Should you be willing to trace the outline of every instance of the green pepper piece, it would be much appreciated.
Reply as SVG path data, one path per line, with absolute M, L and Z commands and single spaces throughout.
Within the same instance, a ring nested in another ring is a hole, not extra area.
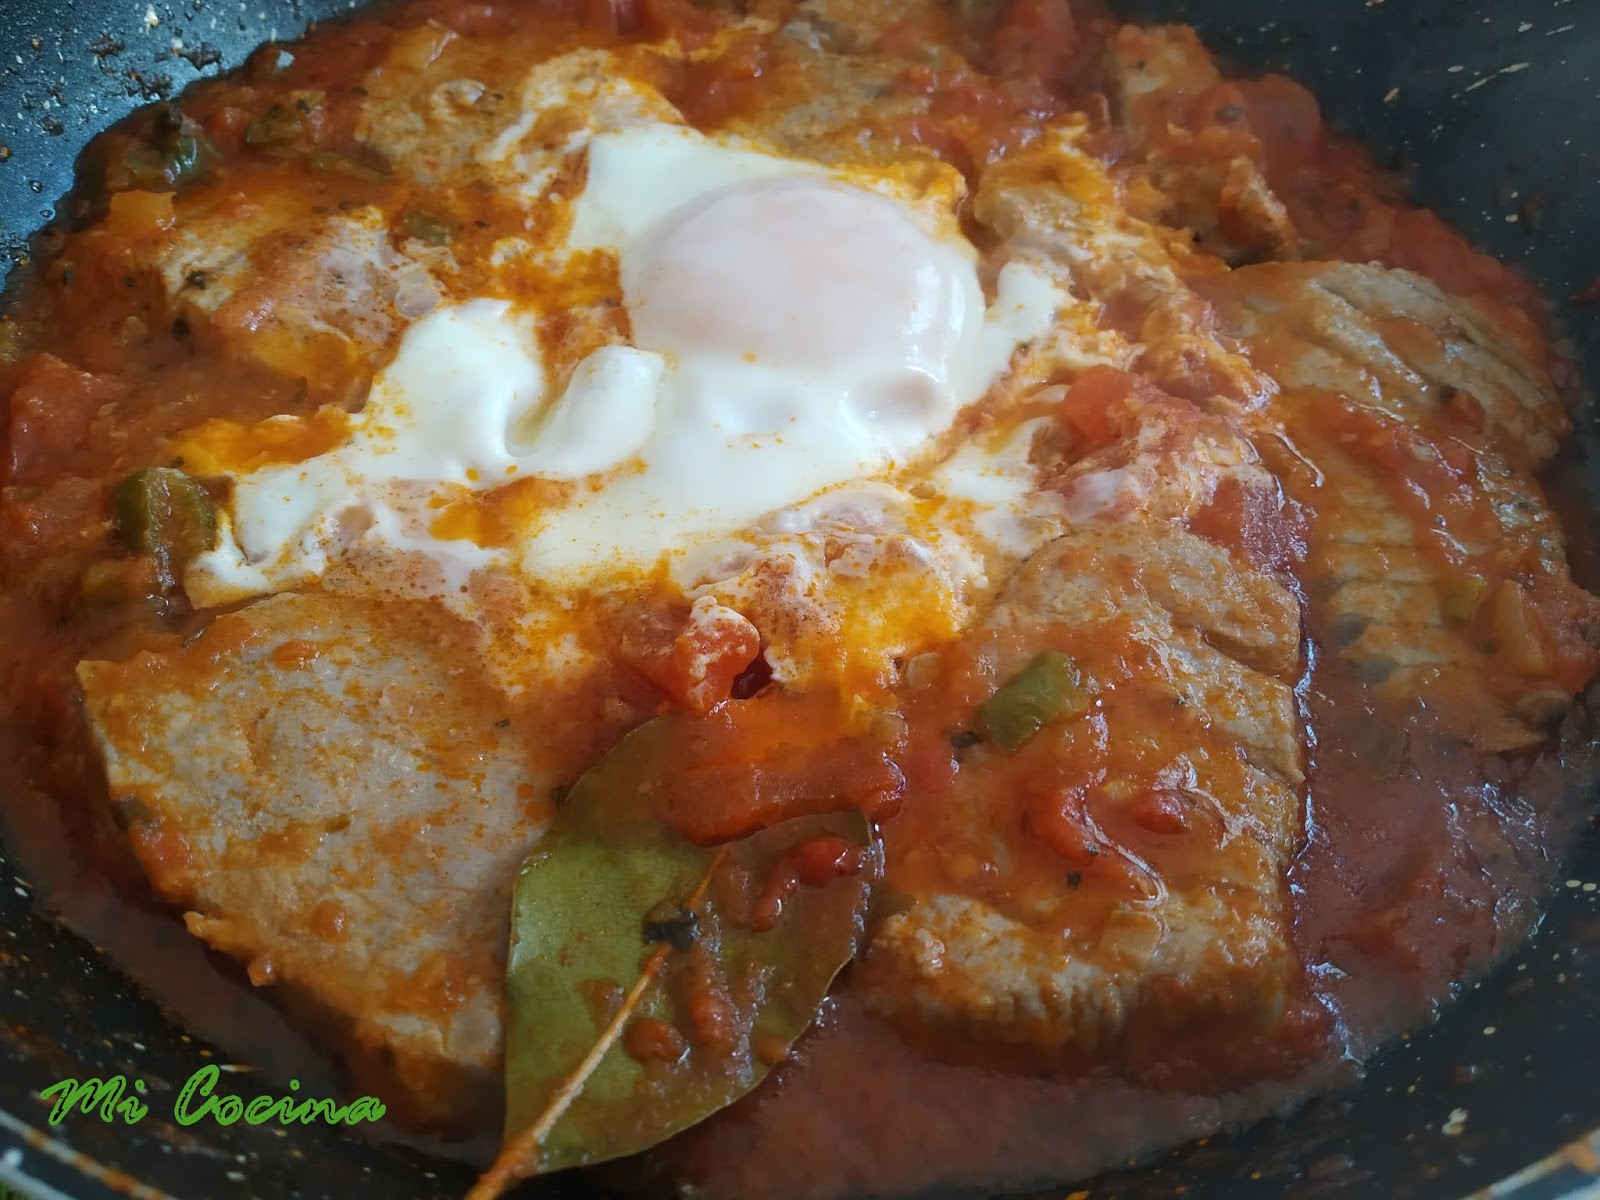
M 1072 659 L 1058 651 L 1049 650 L 1040 654 L 978 709 L 977 725 L 987 739 L 1009 753 L 1016 753 L 1047 725 L 1088 712 L 1089 702 L 1078 667 Z
M 129 550 L 154 555 L 164 577 L 175 581 L 190 560 L 214 546 L 216 535 L 216 510 L 210 498 L 195 480 L 178 469 L 155 467 L 137 470 L 120 482 L 114 492 L 114 513 L 118 529 Z
M 221 159 L 220 151 L 196 122 L 174 109 L 167 109 L 158 114 L 153 129 L 146 140 L 128 142 L 120 147 L 120 186 L 145 191 L 163 191 L 194 182 L 208 173 Z
M 1488 587 L 1487 580 L 1475 575 L 1455 580 L 1445 590 L 1441 600 L 1441 612 L 1448 620 L 1464 622 L 1471 619 Z
M 167 189 L 168 181 L 165 165 L 158 151 L 145 143 L 130 143 L 123 149 L 121 165 L 128 185 L 131 189 L 145 191 L 159 191 Z
M 387 171 L 371 165 L 346 155 L 327 151 L 315 151 L 308 155 L 305 161 L 311 169 L 318 172 L 335 173 L 372 182 L 382 182 L 387 176 Z
M 166 151 L 167 162 L 175 183 L 181 183 L 193 178 L 198 168 L 200 157 L 199 141 L 192 134 L 180 133 L 172 138 L 169 146 Z
M 302 127 L 301 114 L 281 105 L 275 104 L 262 114 L 250 120 L 247 124 L 244 141 L 251 146 L 270 146 L 281 147 L 291 145 L 298 139 Z
M 220 151 L 212 141 L 197 128 L 186 129 L 171 136 L 162 148 L 166 161 L 168 174 L 173 184 L 181 186 L 192 182 L 208 173 L 221 157 Z
M 413 209 L 406 212 L 402 219 L 402 225 L 407 235 L 431 245 L 439 246 L 448 245 L 454 237 L 454 227 L 444 219 L 422 210 Z
M 168 186 L 178 186 L 194 181 L 208 171 L 220 158 L 220 153 L 195 120 L 185 114 L 177 103 L 169 102 L 153 111 L 149 145 L 159 156 L 161 182 Z

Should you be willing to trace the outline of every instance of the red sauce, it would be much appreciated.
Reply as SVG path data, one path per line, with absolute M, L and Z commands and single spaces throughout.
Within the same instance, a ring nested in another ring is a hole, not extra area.
M 1313 644 L 1296 697 L 1314 738 L 1304 798 L 1307 836 L 1286 880 L 1297 973 L 1288 1010 L 1268 1033 L 1202 1029 L 1184 1041 L 1044 1073 L 1024 1055 L 991 1056 L 892 1027 L 865 1011 L 847 977 L 819 1023 L 758 1093 L 626 1172 L 667 1173 L 701 1183 L 708 1198 L 1027 1184 L 1070 1178 L 1284 1107 L 1339 1078 L 1381 1039 L 1418 1020 L 1524 935 L 1570 832 L 1567 781 L 1595 769 L 1579 710 L 1547 750 L 1505 756 L 1469 753 L 1423 708 L 1396 713 L 1322 651 L 1329 635 L 1312 622 Z M 125 199 L 95 231 L 52 235 L 25 333 L 45 350 L 0 358 L 0 392 L 10 397 L 0 507 L 1 818 L 8 847 L 44 895 L 200 1033 L 313 1089 L 324 1061 L 234 969 L 219 966 L 148 898 L 138 860 L 181 861 L 192 849 L 156 825 L 119 829 L 82 725 L 72 673 L 77 661 L 171 647 L 206 619 L 131 568 L 122 600 L 98 605 L 79 586 L 86 566 L 123 559 L 108 526 L 108 485 L 134 467 L 166 460 L 175 434 L 213 416 L 243 421 L 355 402 L 362 380 L 332 392 L 200 345 L 122 281 L 121 263 L 171 205 Z M 991 693 L 1005 638 L 974 639 L 954 650 L 936 688 L 907 709 L 904 728 L 841 739 L 826 698 L 790 697 L 711 709 L 706 696 L 764 687 L 759 647 L 742 635 L 701 636 L 664 612 L 653 643 L 621 647 L 611 690 L 697 712 L 696 764 L 667 814 L 688 837 L 714 842 L 827 803 L 861 806 L 887 833 L 889 885 L 929 890 L 982 853 L 944 817 L 961 769 L 950 728 Z M 364 170 L 352 84 L 430 20 L 458 33 L 551 52 L 584 43 L 624 44 L 674 33 L 685 47 L 709 46 L 719 20 L 688 0 L 547 0 L 501 5 L 414 0 L 371 18 L 328 26 L 281 72 L 263 55 L 238 76 L 203 83 L 184 97 L 183 111 L 216 142 L 242 218 L 257 196 L 300 179 L 302 165 L 249 150 L 249 125 L 297 90 L 324 90 L 333 100 L 296 134 L 301 152 L 345 156 L 315 187 L 318 205 L 402 202 L 405 185 Z M 1536 351 L 1543 308 L 1533 285 L 1403 199 L 1360 149 L 1326 131 L 1313 98 L 1291 80 L 1275 78 L 1213 86 L 1169 106 L 1174 142 L 1196 161 L 1258 161 L 1310 253 L 1408 267 L 1485 303 Z M 1109 161 L 1129 153 L 1113 124 L 1102 60 L 1114 23 L 1058 0 L 1009 0 L 989 28 L 965 28 L 943 7 L 879 33 L 883 53 L 936 40 L 965 47 L 970 66 L 946 70 L 908 62 L 891 91 L 928 102 L 869 131 L 883 153 L 933 154 L 970 173 L 1035 139 L 1043 121 L 1080 110 Z M 1054 918 L 1085 937 L 1153 870 L 1175 878 L 1218 851 L 1219 830 L 1159 785 L 1126 809 L 1105 810 L 1091 772 L 1059 771 L 1046 736 L 1009 761 L 994 818 L 1028 834 L 1009 870 L 985 878 L 986 898 L 1002 908 L 1070 871 L 1076 892 Z M 1532 543 L 1503 542 L 1469 475 L 1479 413 L 1453 411 L 1442 457 L 1419 459 L 1408 428 L 1331 403 L 1307 427 L 1309 437 L 1361 442 L 1408 513 L 1496 543 L 1468 562 L 1444 539 L 1431 543 L 1441 562 L 1499 589 L 1536 553 Z M 661 68 L 661 88 L 696 124 L 709 128 L 805 93 L 809 82 L 773 38 L 744 32 L 692 64 Z M 1314 511 L 1229 484 L 1193 518 L 1190 529 L 1272 572 L 1293 573 L 1319 535 Z M 1121 407 L 1159 403 L 1187 413 L 1194 407 L 1123 371 L 1097 367 L 1077 378 L 1056 413 L 1067 435 L 1091 446 L 1123 435 Z M 1572 593 L 1533 584 L 1515 595 L 1563 684 L 1577 690 L 1597 666 Z M 796 848 L 758 901 L 764 906 L 862 867 L 851 846 L 825 838 Z M 1136 679 L 1138 647 L 1062 629 L 1059 642 L 1102 680 Z M 618 724 L 594 721 L 603 688 L 552 719 L 585 762 L 598 756 Z M 639 1024 L 629 1033 L 628 1052 L 663 1062 L 683 1052 L 679 1031 Z M 462 964 L 442 957 L 422 982 L 441 1008 L 460 1003 Z M 1131 687 L 1115 703 L 1130 726 L 1159 731 L 1165 715 Z M 706 991 L 693 1036 L 714 1041 L 725 1015 Z M 1097 751 L 1137 774 L 1136 738 Z M 322 936 L 346 936 L 338 906 L 316 913 Z M 468 220 L 459 250 L 464 262 L 488 252 Z M 292 644 L 277 653 L 285 666 L 309 667 L 313 656 Z M 111 160 L 135 133 L 122 129 L 94 152 Z M 781 20 L 789 5 L 761 0 L 755 10 Z
M 1024 1060 L 1005 1072 L 912 1039 L 860 1008 L 847 981 L 831 1010 L 760 1093 L 667 1148 L 649 1170 L 692 1178 L 713 1198 L 772 1193 L 774 1179 L 787 1181 L 791 1194 L 819 1196 L 933 1187 L 1022 1187 L 1087 1176 L 1105 1167 L 1293 1107 L 1308 1093 L 1343 1081 L 1378 1042 L 1412 1026 L 1525 935 L 1579 814 L 1571 808 L 1570 783 L 1600 767 L 1579 719 L 1568 725 L 1559 751 L 1544 756 L 1482 759 L 1434 736 L 1425 713 L 1407 713 L 1387 768 L 1373 771 L 1370 725 L 1395 719 L 1340 669 L 1319 664 L 1308 673 L 1306 715 L 1321 733 L 1308 791 L 1309 839 L 1289 874 L 1294 945 L 1303 969 L 1294 1004 L 1271 1039 L 1203 1038 L 1141 1070 L 1089 1066 L 1073 1079 L 1045 1078 Z

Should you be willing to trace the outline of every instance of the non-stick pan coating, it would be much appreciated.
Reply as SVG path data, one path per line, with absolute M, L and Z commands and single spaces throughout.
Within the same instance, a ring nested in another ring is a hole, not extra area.
M 1119 7 L 1132 18 L 1187 20 L 1240 69 L 1283 69 L 1315 91 L 1330 117 L 1413 177 L 1417 195 L 1498 256 L 1524 267 L 1556 299 L 1591 380 L 1600 380 L 1600 308 L 1564 303 L 1600 279 L 1600 2 L 1586 0 L 1128 0 Z M 1092 1186 L 1094 1198 L 1375 1196 L 1455 1198 L 1526 1168 L 1600 1126 L 1600 832 L 1592 823 L 1538 934 L 1434 1025 L 1381 1055 L 1359 1087 L 1237 1137 L 1219 1138 Z M 467 1173 L 407 1152 L 360 1146 L 321 1128 L 170 1126 L 171 1091 L 212 1054 L 170 1025 L 89 947 L 33 912 L 28 884 L 14 877 L 0 853 L 0 1180 L 30 1178 L 75 1198 L 128 1194 L 93 1179 L 95 1163 L 122 1171 L 160 1195 L 213 1200 L 460 1196 Z M 0 0 L 0 248 L 15 258 L 69 184 L 73 158 L 91 134 L 145 100 L 173 94 L 196 76 L 230 68 L 263 39 L 295 37 L 309 21 L 349 9 L 341 0 Z M 145 1078 L 152 1090 L 151 1114 L 134 1127 L 78 1119 L 58 1131 L 84 1159 L 41 1148 L 36 1131 L 48 1129 L 37 1090 L 62 1077 L 122 1073 Z M 1591 1149 L 1532 1167 L 1518 1200 L 1567 1195 L 1600 1181 L 1583 1167 L 1600 1159 L 1600 1136 Z M 1600 461 L 1588 465 L 1590 489 L 1600 486 Z M 1584 417 L 1584 451 L 1590 450 L 1592 418 Z

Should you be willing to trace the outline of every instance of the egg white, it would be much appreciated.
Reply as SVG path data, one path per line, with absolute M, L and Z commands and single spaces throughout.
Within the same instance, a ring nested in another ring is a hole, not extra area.
M 520 238 L 507 255 L 558 273 L 584 256 L 613 262 L 635 337 L 602 345 L 562 372 L 545 360 L 538 324 L 562 303 L 559 291 L 540 305 L 484 297 L 441 305 L 409 328 L 339 445 L 301 461 L 235 469 L 218 547 L 191 563 L 184 582 L 193 601 L 208 606 L 308 585 L 334 570 L 376 591 L 396 586 L 398 562 L 408 587 L 433 592 L 485 625 L 472 581 L 487 575 L 517 583 L 528 598 L 517 621 L 498 611 L 494 640 L 528 654 L 562 641 L 560 617 L 583 596 L 653 580 L 685 597 L 754 608 L 752 565 L 785 557 L 810 573 L 806 601 L 840 628 L 845 613 L 879 660 L 914 636 L 896 623 L 884 578 L 899 575 L 901 601 L 938 609 L 940 629 L 961 619 L 988 548 L 1003 546 L 1034 487 L 1024 439 L 994 450 L 963 449 L 923 485 L 918 503 L 898 487 L 912 466 L 945 458 L 954 420 L 1003 378 L 1017 349 L 1047 332 L 1065 296 L 1039 272 L 1014 262 L 1000 271 L 994 302 L 985 304 L 975 252 L 956 224 L 960 177 L 925 162 L 897 172 L 834 171 L 663 120 L 660 102 L 612 107 L 635 116 L 584 136 L 585 182 L 553 236 Z M 892 542 L 884 571 L 815 570 L 798 514 L 852 488 L 887 489 L 901 513 L 881 529 L 859 529 L 858 565 Z M 479 537 L 485 522 L 441 522 L 441 513 L 494 502 L 529 479 L 551 484 Z M 858 220 L 873 234 L 829 259 L 835 235 L 848 241 Z M 763 228 L 770 196 L 792 214 L 790 224 Z M 799 684 L 809 668 L 799 653 L 778 674 Z

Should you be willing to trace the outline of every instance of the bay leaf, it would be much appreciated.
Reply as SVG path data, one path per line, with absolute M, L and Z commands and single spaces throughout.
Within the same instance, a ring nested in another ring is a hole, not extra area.
M 683 735 L 682 723 L 669 714 L 635 729 L 571 788 L 556 827 L 528 858 L 516 882 L 507 984 L 506 1150 L 475 1196 L 489 1196 L 518 1178 L 637 1153 L 699 1122 L 752 1090 L 814 1019 L 836 974 L 854 954 L 875 863 L 868 822 L 857 810 L 795 817 L 723 846 L 695 846 L 667 825 L 653 800 Z M 659 1058 L 628 1053 L 626 1030 L 638 1021 L 655 1021 Z M 844 868 L 830 879 L 798 880 L 810 873 L 836 853 Z

